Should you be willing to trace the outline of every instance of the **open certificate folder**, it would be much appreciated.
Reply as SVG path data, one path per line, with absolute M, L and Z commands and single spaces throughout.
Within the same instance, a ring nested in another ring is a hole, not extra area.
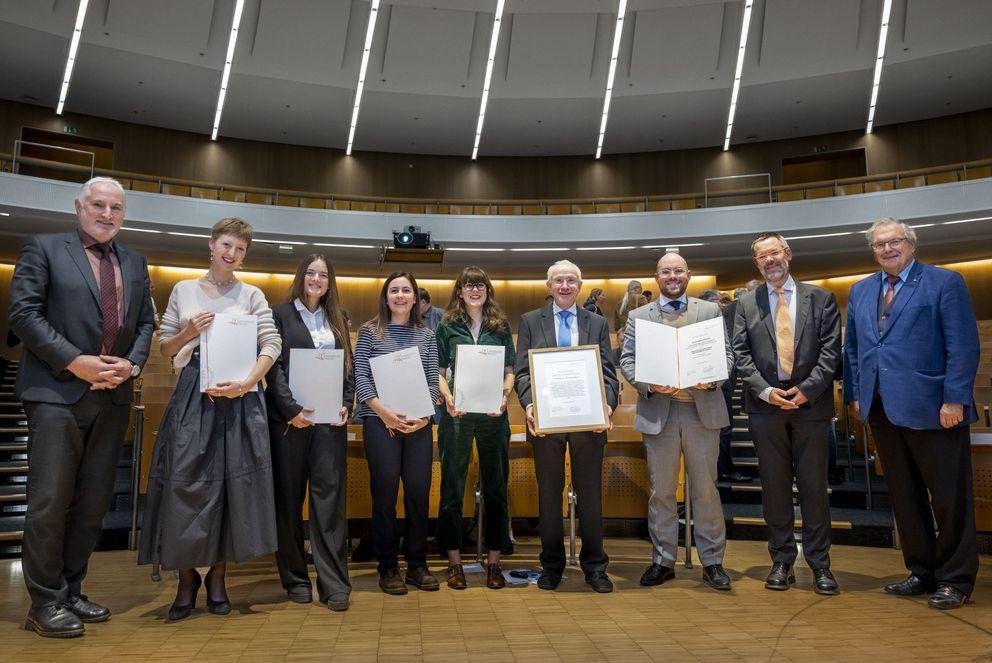
M 295 401 L 306 408 L 312 408 L 314 412 L 305 414 L 307 418 L 317 424 L 337 424 L 342 422 L 340 414 L 343 396 L 344 351 L 339 349 L 308 349 L 290 348 L 288 379 L 289 387 Z
M 407 419 L 423 418 L 434 415 L 434 405 L 432 401 L 418 346 L 413 346 L 406 349 L 370 358 L 369 362 L 378 397 L 384 405 L 395 412 L 405 415 Z
M 503 387 L 505 371 L 505 346 L 460 344 L 456 348 L 456 368 L 454 380 L 454 393 L 455 409 L 460 412 L 491 414 L 499 411 L 503 398 Z
M 248 377 L 255 365 L 257 356 L 257 317 L 252 315 L 217 313 L 209 327 L 201 333 L 200 352 L 200 391 L 203 392 L 221 382 L 242 381 Z M 251 389 L 256 390 L 258 385 L 253 385 Z
M 722 316 L 678 328 L 639 318 L 635 320 L 635 380 L 642 383 L 683 388 L 691 387 L 697 384 L 720 381 L 728 378 L 725 328 Z

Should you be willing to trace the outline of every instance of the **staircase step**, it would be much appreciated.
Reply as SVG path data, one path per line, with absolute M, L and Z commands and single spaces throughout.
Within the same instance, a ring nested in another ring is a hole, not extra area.
M 5 474 L 26 474 L 28 470 L 28 466 L 26 461 L 0 461 L 0 473 Z
M 733 457 L 732 459 L 734 466 L 745 467 L 758 467 L 759 463 L 757 457 L 751 458 L 747 458 Z
M 731 490 L 735 492 L 762 492 L 763 490 L 761 483 L 738 484 L 736 483 L 731 485 Z M 798 489 L 796 485 L 792 485 L 792 494 L 798 494 Z M 828 495 L 833 494 L 833 488 L 828 487 L 827 491 Z
M 763 526 L 767 525 L 763 517 L 734 516 L 732 520 L 733 525 L 740 525 Z M 849 530 L 853 529 L 853 524 L 849 521 L 831 521 L 831 529 Z M 802 520 L 798 519 L 794 521 L 794 529 L 802 529 Z
M 749 440 L 745 441 L 742 440 L 738 441 L 731 441 L 731 448 L 745 448 L 754 449 L 754 442 Z
M 27 452 L 27 444 L 26 439 L 22 441 L 18 440 L 7 442 L 0 441 L 0 452 Z
M 7 502 L 26 502 L 26 492 L 19 492 L 21 493 L 0 494 L 0 503 Z

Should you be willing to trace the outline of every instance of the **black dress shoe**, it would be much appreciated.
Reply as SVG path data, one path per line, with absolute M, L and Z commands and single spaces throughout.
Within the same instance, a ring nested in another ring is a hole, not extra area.
M 207 602 L 206 600 L 208 612 L 217 615 L 227 615 L 231 612 L 232 608 L 229 598 L 217 601 L 211 600 L 208 595 Z
M 900 596 L 919 596 L 933 592 L 936 588 L 933 582 L 912 574 L 904 580 L 896 583 L 886 584 L 883 588 L 884 592 Z
M 643 586 L 658 586 L 671 579 L 675 579 L 675 573 L 673 568 L 667 567 L 653 562 L 645 571 L 640 578 L 640 584 Z
M 728 474 L 720 475 L 720 480 L 735 483 L 749 483 L 753 480 L 751 477 L 743 474 L 738 471 L 733 472 Z
M 718 591 L 729 591 L 731 588 L 731 580 L 729 576 L 725 571 L 721 564 L 712 564 L 704 567 L 703 574 L 703 579 L 707 585 Z
M 562 579 L 562 573 L 553 571 L 543 570 L 542 571 L 537 582 L 538 589 L 553 591 L 557 589 Z
M 290 587 L 287 591 L 287 594 L 290 600 L 296 603 L 307 604 L 312 603 L 312 589 L 310 585 L 301 584 Z
M 85 633 L 85 628 L 81 620 L 65 606 L 61 605 L 31 607 L 27 615 L 24 626 L 25 630 L 34 632 L 43 637 L 58 638 L 69 638 L 81 636 Z
M 948 610 L 958 608 L 964 605 L 968 599 L 967 595 L 955 588 L 949 585 L 941 584 L 935 592 L 931 596 L 928 602 L 929 607 L 941 610 Z
M 168 621 L 173 622 L 183 620 L 190 617 L 195 606 L 197 595 L 202 583 L 199 573 L 194 571 L 194 580 L 189 603 L 181 605 L 177 603 L 178 599 L 178 590 L 177 593 L 177 598 L 169 609 L 168 616 Z
M 775 562 L 767 578 L 764 585 L 766 589 L 777 591 L 784 591 L 789 589 L 789 585 L 795 582 L 795 577 L 792 572 L 791 565 L 780 562 Z
M 596 593 L 610 593 L 614 591 L 614 584 L 603 571 L 595 571 L 585 575 L 585 581 Z
M 825 568 L 813 569 L 814 580 L 813 581 L 813 590 L 816 594 L 823 595 L 836 595 L 840 593 L 839 587 L 831 571 Z
M 87 596 L 83 595 L 70 596 L 66 602 L 66 607 L 84 623 L 97 623 L 109 620 L 112 612 L 104 606 L 88 600 Z

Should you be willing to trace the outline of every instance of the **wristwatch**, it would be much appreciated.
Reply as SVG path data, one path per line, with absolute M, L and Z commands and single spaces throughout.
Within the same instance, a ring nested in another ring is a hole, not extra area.
M 133 378 L 137 377 L 141 373 L 141 366 L 136 364 L 132 362 L 132 367 L 130 373 L 130 377 Z

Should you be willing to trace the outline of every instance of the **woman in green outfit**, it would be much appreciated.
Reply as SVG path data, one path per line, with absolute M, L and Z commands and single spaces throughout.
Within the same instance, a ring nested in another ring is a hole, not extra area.
M 478 451 L 485 513 L 483 541 L 487 551 L 487 588 L 500 590 L 505 584 L 500 563 L 500 551 L 510 547 L 507 512 L 507 471 L 510 428 L 506 411 L 507 397 L 514 385 L 513 368 L 516 359 L 511 330 L 506 318 L 496 301 L 490 279 L 481 268 L 472 266 L 464 268 L 455 283 L 450 300 L 441 322 L 436 329 L 439 366 L 441 370 L 440 389 L 445 405 L 438 432 L 441 455 L 441 487 L 436 539 L 437 548 L 448 551 L 447 585 L 454 589 L 463 589 L 467 586 L 461 562 L 462 528 L 462 507 L 468 465 L 474 438 Z M 456 348 L 460 344 L 501 346 L 505 347 L 503 397 L 499 411 L 487 414 L 465 413 L 456 410 L 453 394 Z

